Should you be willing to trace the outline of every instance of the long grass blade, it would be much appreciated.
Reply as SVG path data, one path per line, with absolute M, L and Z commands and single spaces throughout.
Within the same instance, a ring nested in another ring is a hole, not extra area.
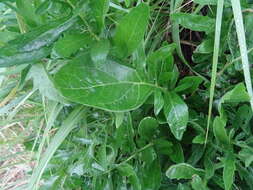
M 234 17 L 236 28 L 237 35 L 238 39 L 241 56 L 243 68 L 244 76 L 247 89 L 248 93 L 250 97 L 250 102 L 252 110 L 253 110 L 253 98 L 252 83 L 250 74 L 250 70 L 248 58 L 247 47 L 246 43 L 245 32 L 243 23 L 243 19 L 242 14 L 241 5 L 239 0 L 231 0 Z
M 76 108 L 75 108 L 66 119 L 63 123 L 59 130 L 53 138 L 43 156 L 43 157 L 39 163 L 32 176 L 31 177 L 30 181 L 27 188 L 29 190 L 34 190 L 35 187 L 37 183 L 40 179 L 47 165 L 57 149 L 68 135 L 75 127 L 77 122 L 81 119 L 84 112 L 84 110 L 83 106 L 81 106 Z
M 222 18 L 224 4 L 224 0 L 218 0 L 217 7 L 216 24 L 215 28 L 215 32 L 214 51 L 213 56 L 212 71 L 211 82 L 210 91 L 209 108 L 208 113 L 207 130 L 206 129 L 205 146 L 207 142 L 210 125 L 212 110 L 213 101 L 214 97 L 215 88 L 217 73 L 217 69 L 219 53 L 220 43 L 221 30 Z

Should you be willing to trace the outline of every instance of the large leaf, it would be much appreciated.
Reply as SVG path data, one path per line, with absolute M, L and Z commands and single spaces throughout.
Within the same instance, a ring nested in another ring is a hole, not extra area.
M 133 69 L 126 66 L 121 65 L 109 60 L 97 65 L 91 61 L 91 58 L 87 55 L 83 55 L 61 68 L 55 77 L 55 83 L 62 95 L 71 101 L 105 110 L 118 112 L 119 111 L 126 111 L 135 109 L 142 105 L 151 93 L 153 87 L 141 79 L 137 72 Z
M 169 92 L 165 94 L 164 101 L 165 101 L 164 108 L 164 113 L 172 133 L 178 140 L 181 140 L 184 132 L 185 132 L 188 120 L 189 115 L 187 106 L 184 102 L 176 93 L 172 92 Z
M 131 10 L 119 23 L 116 29 L 116 32 L 114 37 L 113 40 L 116 47 L 116 53 L 120 58 L 125 57 L 131 54 L 136 49 L 143 39 L 148 23 L 149 15 L 149 8 L 147 4 L 141 3 L 141 4 Z
M 47 25 L 38 28 L 33 31 L 19 36 L 15 39 L 9 42 L 3 47 L 0 50 L 0 67 L 5 67 L 22 64 L 31 63 L 35 62 L 49 55 L 51 51 L 51 46 L 54 41 L 65 31 L 70 28 L 77 19 L 71 19 L 66 21 L 66 19 L 61 19 L 61 20 L 53 22 Z

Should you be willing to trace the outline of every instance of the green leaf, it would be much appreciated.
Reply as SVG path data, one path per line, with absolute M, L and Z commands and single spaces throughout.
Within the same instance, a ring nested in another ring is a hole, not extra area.
M 93 44 L 91 48 L 91 57 L 94 63 L 95 62 L 100 62 L 105 61 L 109 52 L 110 44 L 108 40 L 101 40 L 98 42 Z
M 240 83 L 238 84 L 230 91 L 225 94 L 222 98 L 220 103 L 229 103 L 233 102 L 231 103 L 249 102 L 250 98 L 243 83 Z
M 180 143 L 176 142 L 174 144 L 173 142 L 172 151 L 173 151 L 172 154 L 169 155 L 170 159 L 174 162 L 176 163 L 180 163 L 184 162 L 184 156 L 183 149 Z
M 154 111 L 155 115 L 158 115 L 162 109 L 164 105 L 164 101 L 162 93 L 160 90 L 156 90 L 154 94 Z
M 247 146 L 248 147 L 243 148 L 239 153 L 239 156 L 241 160 L 245 163 L 245 167 L 249 167 L 253 161 L 253 150 L 252 148 Z
M 152 92 L 153 86 L 143 81 L 134 69 L 121 65 L 109 60 L 102 64 L 95 65 L 87 55 L 82 55 L 70 63 L 62 67 L 59 72 L 57 72 L 54 78 L 56 86 L 60 91 L 64 97 L 71 101 L 105 110 L 118 112 L 119 111 L 129 111 L 137 108 L 143 104 Z
M 182 184 L 180 182 L 177 188 L 177 190 L 191 190 L 191 188 L 186 184 Z
M 116 32 L 113 41 L 116 48 L 115 52 L 120 59 L 129 55 L 135 51 L 143 39 L 148 24 L 149 16 L 149 7 L 146 3 L 141 3 L 141 4 L 131 10 L 119 23 L 116 28 Z
M 40 18 L 39 16 L 35 14 L 35 8 L 33 4 L 30 0 L 16 0 L 16 4 L 19 12 L 25 20 L 26 23 L 31 26 L 34 27 L 39 25 L 41 21 L 40 22 Z
M 124 118 L 124 112 L 116 112 L 115 115 L 115 124 L 116 128 L 119 128 L 123 122 Z
M 141 190 L 141 185 L 138 177 L 132 166 L 126 163 L 119 165 L 119 167 L 117 168 L 121 175 L 124 176 L 128 177 L 131 184 L 132 184 L 133 188 L 133 190 Z
M 174 91 L 176 92 L 191 93 L 192 93 L 197 90 L 199 86 L 203 81 L 203 79 L 201 77 L 197 76 L 187 76 L 189 77 L 185 77 L 181 80 L 180 81 L 178 85 L 175 89 Z
M 143 118 L 139 124 L 138 128 L 138 132 L 142 139 L 147 140 L 145 141 L 150 141 L 155 134 L 158 127 L 158 123 L 157 120 L 151 117 L 145 117 L 144 120 Z
M 156 159 L 150 164 L 146 165 L 146 167 L 141 171 L 142 177 L 142 189 L 149 190 L 156 190 L 160 189 L 162 177 L 162 175 L 160 163 L 158 159 Z
M 204 174 L 204 170 L 200 169 L 197 169 L 188 164 L 184 163 L 180 163 L 182 164 L 172 165 L 166 172 L 166 176 L 171 179 L 178 179 L 176 180 L 185 179 L 193 179 L 191 178 L 195 175 L 203 176 Z
M 225 129 L 226 123 L 221 117 L 216 117 L 213 123 L 213 131 L 215 136 L 217 140 L 218 141 L 222 144 L 226 146 L 227 146 L 231 143 L 230 142 Z
M 41 94 L 51 100 L 62 102 L 65 102 L 64 99 L 63 99 L 55 88 L 52 81 L 51 82 L 51 78 L 42 64 L 36 64 L 32 66 L 29 72 L 29 74 L 33 79 L 33 86 L 34 88 L 38 88 Z
M 234 182 L 234 177 L 236 168 L 235 163 L 236 161 L 233 154 L 232 153 L 228 153 L 230 154 L 227 154 L 224 160 L 223 178 L 223 179 L 225 187 L 225 190 L 231 190 L 232 186 Z
M 99 33 L 103 30 L 104 26 L 106 13 L 108 12 L 109 8 L 109 2 L 111 1 L 107 0 L 91 0 L 90 3 L 91 8 L 92 10 L 92 14 L 96 21 L 96 25 L 98 33 Z
M 55 44 L 54 42 L 53 52 L 56 56 L 66 58 L 70 57 L 71 55 L 75 53 L 81 48 L 85 47 L 85 45 L 87 45 L 92 41 L 90 36 L 86 34 L 66 34 L 63 38 L 59 39 Z
M 207 190 L 206 186 L 202 180 L 198 175 L 194 175 L 191 182 L 191 185 L 194 190 Z
M 164 139 L 158 138 L 160 139 L 156 139 L 154 142 L 156 149 L 156 150 L 159 154 L 163 154 L 168 156 L 172 156 L 170 155 L 175 154 L 175 152 L 173 152 L 173 148 L 174 148 L 172 143 L 169 141 Z M 181 161 L 181 158 L 180 159 Z
M 0 67 L 7 67 L 15 65 L 23 64 L 32 63 L 36 62 L 43 58 L 48 56 L 51 51 L 51 45 L 62 33 L 68 29 L 75 23 L 76 19 L 71 19 L 66 21 L 66 19 L 63 19 L 56 21 L 44 26 L 37 28 L 31 32 L 24 34 L 20 35 L 15 39 L 9 42 L 3 47 L 0 50 Z
M 194 14 L 184 13 L 175 13 L 171 14 L 171 20 L 179 24 L 188 29 L 195 31 L 202 31 L 208 33 L 213 32 L 213 31 L 215 24 L 215 20 L 207 16 L 203 16 Z
M 122 153 L 129 153 L 133 151 L 135 149 L 134 136 L 135 135 L 132 123 L 132 118 L 130 113 L 129 112 L 125 112 L 127 113 L 124 113 L 123 121 L 121 125 L 116 129 L 115 138 L 115 143 L 117 148 L 121 148 Z
M 51 0 L 47 0 L 47 1 L 42 2 L 38 7 L 35 12 L 36 14 L 41 15 L 45 14 L 51 7 L 52 5 L 52 1 Z
M 165 94 L 164 101 L 165 101 L 164 108 L 164 113 L 167 121 L 169 125 L 170 129 L 172 133 L 175 137 L 176 139 L 181 140 L 184 133 L 186 129 L 189 115 L 187 106 L 184 102 L 176 93 L 172 92 L 169 92 Z

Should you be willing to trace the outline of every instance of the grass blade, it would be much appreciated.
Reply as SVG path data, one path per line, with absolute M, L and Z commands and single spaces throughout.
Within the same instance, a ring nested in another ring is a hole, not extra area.
M 231 0 L 234 17 L 236 28 L 237 35 L 238 39 L 242 62 L 244 75 L 246 85 L 248 93 L 250 97 L 250 102 L 252 110 L 253 110 L 253 95 L 251 78 L 250 73 L 247 49 L 246 41 L 245 36 L 245 32 L 244 28 L 243 21 L 241 6 L 240 1 L 236 0 Z
M 80 106 L 73 110 L 63 123 L 59 130 L 53 138 L 43 156 L 43 157 L 35 170 L 32 176 L 28 185 L 28 190 L 33 190 L 40 179 L 46 167 L 53 155 L 57 149 L 61 144 L 67 136 L 75 126 L 75 125 L 82 117 L 83 112 L 84 114 L 84 110 L 82 106 Z
M 215 87 L 217 74 L 217 69 L 219 52 L 220 42 L 221 31 L 222 17 L 224 4 L 224 0 L 218 0 L 217 7 L 217 12 L 216 21 L 215 32 L 214 51 L 213 55 L 212 72 L 211 80 L 210 93 L 209 106 L 208 115 L 207 128 L 205 140 L 205 146 L 207 142 L 210 125 L 212 111 L 212 107 L 214 96 Z

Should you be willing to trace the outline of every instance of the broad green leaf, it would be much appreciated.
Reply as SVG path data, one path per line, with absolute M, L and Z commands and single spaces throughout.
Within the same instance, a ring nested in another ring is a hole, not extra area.
M 150 141 L 152 138 L 156 133 L 157 127 L 158 129 L 158 124 L 157 120 L 151 117 L 147 117 L 143 119 L 142 119 L 140 123 L 139 124 L 138 128 L 138 132 L 141 137 L 142 138 L 146 140 L 146 141 Z
M 96 21 L 96 25 L 98 33 L 99 33 L 103 30 L 104 26 L 105 18 L 107 11 L 108 13 L 109 7 L 109 2 L 111 1 L 107 0 L 91 0 L 90 3 L 92 11 L 92 14 Z
M 48 56 L 51 51 L 51 45 L 62 33 L 68 29 L 75 23 L 76 19 L 71 19 L 66 21 L 66 19 L 61 19 L 61 20 L 53 22 L 45 26 L 39 27 L 32 31 L 28 33 L 20 35 L 15 39 L 8 42 L 5 46 L 0 49 L 0 67 L 7 67 L 15 65 L 23 64 L 32 63 L 36 62 L 43 58 Z
M 110 44 L 108 40 L 100 40 L 100 41 L 93 44 L 91 48 L 91 52 L 90 52 L 92 60 L 94 61 L 92 62 L 101 62 L 105 61 L 109 52 Z
M 51 100 L 57 101 L 64 102 L 64 99 L 63 99 L 55 88 L 52 81 L 50 76 L 47 72 L 42 64 L 36 64 L 32 66 L 29 72 L 29 73 L 33 80 L 33 86 L 34 88 L 38 88 L 41 94 L 42 95 L 50 99 Z
M 146 3 L 141 3 L 141 4 L 131 10 L 118 24 L 116 28 L 116 32 L 114 37 L 113 40 L 116 50 L 115 50 L 116 55 L 121 58 L 125 57 L 129 55 L 135 51 L 143 39 L 148 24 L 149 16 L 149 7 Z
M 117 168 L 121 175 L 124 176 L 128 177 L 128 178 L 130 182 L 133 187 L 133 190 L 141 190 L 141 185 L 138 177 L 132 166 L 126 163 L 119 165 L 119 167 Z
M 229 139 L 226 132 L 225 125 L 226 127 L 226 122 L 220 117 L 216 117 L 213 123 L 213 131 L 216 138 L 220 143 L 226 146 L 228 146 L 230 143 Z
M 54 79 L 56 86 L 60 91 L 64 97 L 71 101 L 105 110 L 118 112 L 119 111 L 127 111 L 135 109 L 142 105 L 144 103 L 151 93 L 153 88 L 151 84 L 145 83 L 134 69 L 121 65 L 109 60 L 104 62 L 103 64 L 95 65 L 87 55 L 82 55 L 70 63 L 62 67 L 59 72 L 57 72 Z
M 158 115 L 162 109 L 164 105 L 164 101 L 162 93 L 160 90 L 156 90 L 154 94 L 154 111 L 155 115 Z
M 206 186 L 202 180 L 198 175 L 194 175 L 191 182 L 191 185 L 194 190 L 207 190 Z
M 193 179 L 191 178 L 195 175 L 203 176 L 204 174 L 204 170 L 200 169 L 197 169 L 188 164 L 184 163 L 180 163 L 182 164 L 172 165 L 166 172 L 166 176 L 171 179 L 179 179 L 177 180 L 184 179 Z
M 234 182 L 234 177 L 236 168 L 235 163 L 236 161 L 233 154 L 232 153 L 228 153 L 230 154 L 227 154 L 224 160 L 223 178 L 223 179 L 225 187 L 225 190 L 231 190 L 232 186 Z
M 164 107 L 164 113 L 167 121 L 169 125 L 170 129 L 172 133 L 175 137 L 176 139 L 181 140 L 184 133 L 186 129 L 188 121 L 189 114 L 188 112 L 188 108 L 186 104 L 184 102 L 176 93 L 172 92 L 169 92 L 165 94 L 164 101 L 165 102 Z
M 207 16 L 195 15 L 196 14 L 182 13 L 174 13 L 172 14 L 171 15 L 171 20 L 179 24 L 188 29 L 195 31 L 202 31 L 208 33 L 214 31 L 215 21 L 215 20 Z
M 66 34 L 63 38 L 59 39 L 55 44 L 54 42 L 53 52 L 56 56 L 66 58 L 70 57 L 71 55 L 75 53 L 79 50 L 87 45 L 92 41 L 90 36 L 86 34 Z

